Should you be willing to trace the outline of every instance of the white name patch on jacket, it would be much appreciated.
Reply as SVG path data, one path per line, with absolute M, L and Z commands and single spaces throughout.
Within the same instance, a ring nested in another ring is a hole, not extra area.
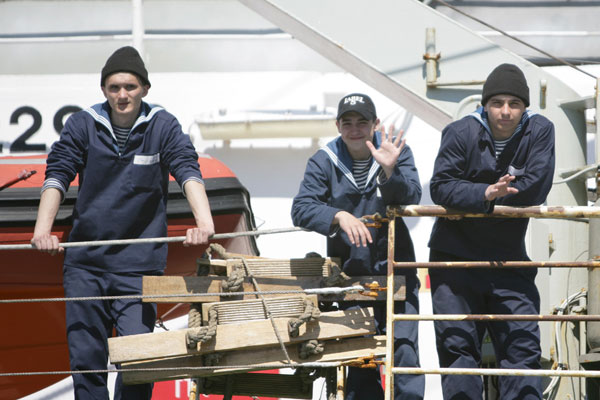
M 507 171 L 509 175 L 515 176 L 519 176 L 524 175 L 525 171 L 525 168 L 522 168 L 518 169 L 514 167 L 511 165 L 510 167 L 509 165 L 508 171 Z
M 160 153 L 155 153 L 157 154 L 149 155 L 140 155 L 138 154 L 134 156 L 133 164 L 140 165 L 150 165 L 158 163 L 160 160 Z

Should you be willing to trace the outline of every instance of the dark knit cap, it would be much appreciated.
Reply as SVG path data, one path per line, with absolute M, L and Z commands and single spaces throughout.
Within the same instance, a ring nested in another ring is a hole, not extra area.
M 358 93 L 353 93 L 343 97 L 338 104 L 338 110 L 336 120 L 340 119 L 342 115 L 348 112 L 357 112 L 369 121 L 373 121 L 377 118 L 375 106 L 370 97 L 364 94 Z
M 150 86 L 150 83 L 148 79 L 148 74 L 143 61 L 140 55 L 136 49 L 130 46 L 125 46 L 117 50 L 107 59 L 106 63 L 101 72 L 101 86 L 104 86 L 106 78 L 113 73 L 122 72 L 127 72 L 135 74 L 140 78 L 142 84 Z
M 482 105 L 485 106 L 489 99 L 496 95 L 512 95 L 521 99 L 527 108 L 529 105 L 529 90 L 526 79 L 523 73 L 516 65 L 510 64 L 501 64 L 493 70 L 487 78 L 483 87 L 482 98 Z

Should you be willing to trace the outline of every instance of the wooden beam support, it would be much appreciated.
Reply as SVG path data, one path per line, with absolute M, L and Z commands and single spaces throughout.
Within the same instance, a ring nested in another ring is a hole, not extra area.
M 222 292 L 221 282 L 228 278 L 217 276 L 196 276 L 192 277 L 170 276 L 144 276 L 143 281 L 143 295 L 169 295 L 203 293 L 214 293 L 214 296 L 183 297 L 149 298 L 142 300 L 146 302 L 167 303 L 183 303 L 216 302 L 222 299 L 231 299 L 230 296 L 221 298 L 218 294 Z M 277 277 L 257 277 L 256 279 L 261 291 L 276 291 L 312 289 L 321 287 L 322 277 L 310 276 L 289 277 L 279 276 Z M 319 295 L 319 301 L 354 301 L 385 300 L 386 292 L 380 291 L 377 298 L 354 293 L 349 293 L 338 295 Z M 360 276 L 352 278 L 343 286 L 352 286 L 359 285 L 364 286 L 369 283 L 377 282 L 381 288 L 387 285 L 385 276 Z M 405 300 L 406 296 L 405 276 L 400 275 L 394 277 L 394 300 L 399 301 Z M 255 291 L 250 279 L 246 277 L 243 287 L 243 292 L 251 292 Z M 235 299 L 255 299 L 256 295 L 244 294 L 240 291 L 240 296 Z M 273 295 L 265 295 L 265 297 L 277 297 L 288 296 L 292 294 L 277 294 Z
M 196 369 L 203 366 L 203 356 L 191 356 L 177 357 L 139 362 L 121 363 L 121 371 L 124 384 L 136 384 L 167 380 L 248 372 L 254 370 L 261 370 L 287 367 L 287 362 L 282 360 L 282 351 L 279 347 L 258 350 L 240 350 L 221 353 L 218 365 L 226 368 Z M 325 342 L 324 352 L 318 355 L 314 355 L 305 360 L 300 359 L 297 345 L 293 344 L 287 345 L 287 350 L 292 362 L 300 363 L 305 362 L 320 362 L 343 361 L 373 355 L 381 358 L 385 353 L 385 336 L 370 336 L 372 337 L 351 338 Z M 128 369 L 146 369 L 154 368 L 157 370 L 147 371 L 128 371 Z
M 218 325 L 215 338 L 205 343 L 199 343 L 196 350 L 188 348 L 186 342 L 186 334 L 190 329 L 115 337 L 108 340 L 110 359 L 112 363 L 118 363 L 177 356 L 195 355 L 233 350 L 275 346 L 280 345 L 269 320 L 259 320 L 237 324 Z M 288 330 L 288 318 L 275 318 L 277 329 L 284 343 L 301 343 L 307 340 L 316 339 L 323 340 L 356 336 L 361 336 L 375 333 L 375 324 L 372 308 L 365 308 L 322 313 L 319 319 L 300 326 L 298 338 L 290 338 Z
M 256 396 L 260 398 L 265 397 L 303 399 L 312 399 L 312 394 L 313 386 L 312 382 L 304 382 L 301 376 L 296 375 L 257 373 L 244 373 L 226 376 L 232 378 L 232 394 L 240 396 Z M 218 377 L 203 379 L 203 386 L 199 393 L 221 395 L 225 393 L 226 383 L 223 375 Z

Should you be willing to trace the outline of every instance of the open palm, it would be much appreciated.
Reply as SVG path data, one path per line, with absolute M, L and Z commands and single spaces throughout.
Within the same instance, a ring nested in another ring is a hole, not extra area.
M 389 178 L 401 152 L 405 144 L 405 139 L 402 139 L 404 131 L 400 130 L 398 134 L 395 138 L 392 137 L 394 129 L 393 124 L 389 129 L 389 133 L 387 133 L 384 126 L 381 127 L 381 143 L 378 149 L 370 142 L 366 143 L 373 157 L 383 169 L 388 177 Z

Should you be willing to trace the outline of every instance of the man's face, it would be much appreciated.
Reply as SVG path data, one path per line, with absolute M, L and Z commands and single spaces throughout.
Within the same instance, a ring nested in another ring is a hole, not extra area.
M 524 103 L 520 98 L 510 95 L 497 95 L 490 98 L 485 106 L 485 110 L 488 114 L 488 121 L 494 138 L 500 140 L 509 138 L 514 132 L 520 121 L 522 115 L 526 108 Z
M 369 157 L 370 152 L 365 143 L 372 140 L 374 132 L 379 120 L 372 121 L 368 120 L 360 114 L 355 112 L 347 112 L 335 123 L 341 135 L 343 141 L 346 145 L 352 157 L 356 159 L 365 159 Z
M 124 122 L 133 122 L 137 116 L 140 108 L 142 98 L 147 95 L 149 87 L 146 85 L 143 86 L 138 78 L 135 74 L 124 72 L 118 72 L 107 77 L 102 88 L 103 93 L 108 101 L 112 111 L 111 117 L 116 119 L 115 123 Z

